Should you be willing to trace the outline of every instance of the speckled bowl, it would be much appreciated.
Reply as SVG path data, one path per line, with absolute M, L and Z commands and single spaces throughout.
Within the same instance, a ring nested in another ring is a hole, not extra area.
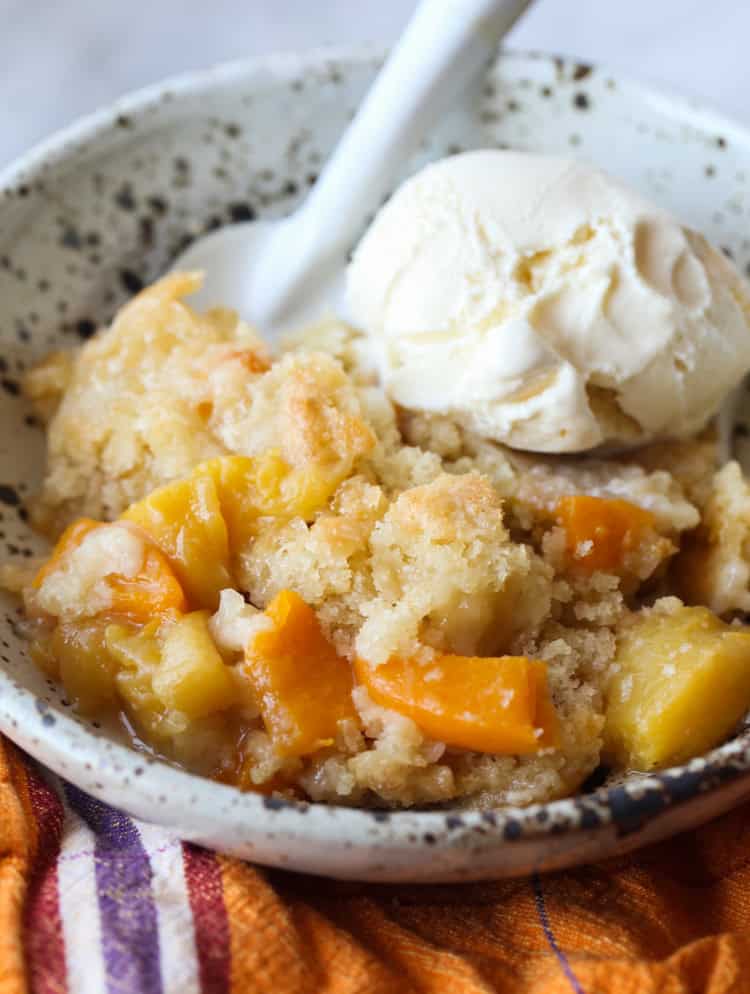
M 42 546 L 26 525 L 23 500 L 39 483 L 43 460 L 42 435 L 19 394 L 18 375 L 52 347 L 73 346 L 93 332 L 127 296 L 164 271 L 177 252 L 198 233 L 235 220 L 286 213 L 303 197 L 380 64 L 377 54 L 349 50 L 250 61 L 173 81 L 131 97 L 53 138 L 0 175 L 0 529 L 3 556 L 26 557 Z M 190 839 L 258 862 L 339 877 L 387 881 L 446 881 L 521 874 L 604 858 L 695 825 L 750 796 L 750 731 L 684 767 L 653 776 L 626 777 L 619 785 L 528 809 L 389 813 L 289 803 L 240 792 L 187 774 L 128 749 L 116 729 L 80 719 L 31 663 L 17 631 L 18 607 L 5 597 L 0 625 L 0 729 L 46 765 L 94 795 Z M 443 121 L 405 168 L 405 175 L 425 160 L 466 148 L 501 145 L 582 156 L 623 177 L 700 229 L 747 268 L 750 243 L 745 237 L 750 201 L 750 133 L 697 105 L 619 80 L 602 70 L 556 58 L 505 53 L 481 87 Z

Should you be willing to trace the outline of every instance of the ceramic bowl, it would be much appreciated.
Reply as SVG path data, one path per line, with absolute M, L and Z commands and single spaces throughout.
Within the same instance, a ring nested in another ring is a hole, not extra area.
M 30 153 L 0 176 L 0 555 L 26 558 L 43 547 L 27 526 L 23 500 L 40 484 L 44 438 L 18 391 L 22 371 L 52 348 L 72 346 L 87 338 L 131 294 L 164 271 L 181 248 L 202 231 L 255 216 L 277 216 L 302 200 L 381 62 L 378 54 L 352 50 L 255 60 L 171 81 L 138 94 L 72 127 Z M 491 811 L 372 812 L 264 798 L 192 776 L 129 749 L 116 729 L 78 718 L 62 695 L 32 664 L 18 632 L 18 605 L 6 596 L 0 621 L 0 730 L 47 766 L 94 795 L 189 839 L 257 862 L 343 878 L 388 881 L 449 881 L 522 874 L 608 857 L 697 824 L 750 796 L 750 731 L 681 768 L 650 776 L 631 776 L 612 786 L 548 804 Z M 750 261 L 750 243 L 745 236 L 750 202 L 750 133 L 694 103 L 616 79 L 606 71 L 559 58 L 506 52 L 481 85 L 443 119 L 404 170 L 405 176 L 426 160 L 472 147 L 505 146 L 583 157 L 620 176 L 709 236 L 745 269 Z

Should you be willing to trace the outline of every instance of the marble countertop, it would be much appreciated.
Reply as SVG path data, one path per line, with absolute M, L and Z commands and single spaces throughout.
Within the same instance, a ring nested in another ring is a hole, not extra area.
M 0 0 L 0 61 L 4 91 L 0 106 L 0 166 L 75 117 L 97 108 L 125 92 L 177 72 L 208 66 L 223 60 L 272 51 L 360 41 L 390 42 L 395 38 L 414 5 L 403 0 L 314 0 L 278 0 L 273 4 L 259 0 L 214 0 L 209 5 L 172 0 L 91 3 L 86 0 Z M 539 0 L 508 41 L 512 46 L 558 52 L 608 64 L 616 72 L 666 85 L 704 98 L 726 112 L 750 123 L 746 40 L 750 35 L 750 4 L 736 0 L 632 0 L 625 4 L 595 0 Z

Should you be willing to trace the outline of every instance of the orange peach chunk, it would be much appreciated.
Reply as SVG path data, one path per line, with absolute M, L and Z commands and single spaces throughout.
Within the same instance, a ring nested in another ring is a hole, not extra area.
M 522 755 L 536 753 L 541 747 L 556 746 L 559 741 L 557 717 L 549 695 L 545 663 L 523 657 L 473 657 L 442 655 L 429 662 L 394 658 L 378 666 L 372 666 L 362 660 L 357 660 L 355 667 L 357 677 L 375 702 L 413 719 L 427 736 L 450 745 L 487 753 Z
M 187 607 L 184 593 L 180 584 L 165 556 L 155 547 L 147 546 L 143 567 L 138 575 L 132 578 L 114 574 L 109 577 L 108 581 L 112 594 L 112 603 L 111 614 L 142 622 L 169 612 L 183 612 Z
M 144 622 L 155 616 L 159 616 L 171 611 L 183 611 L 187 606 L 182 588 L 165 556 L 154 545 L 144 542 L 144 558 L 139 572 L 134 576 L 127 576 L 116 573 L 109 573 L 102 577 L 110 589 L 110 604 L 106 612 L 107 616 L 122 617 Z M 87 536 L 97 529 L 110 526 L 88 519 L 80 519 L 66 529 L 54 549 L 51 557 L 39 570 L 32 584 L 37 590 L 51 574 L 60 568 L 68 555 L 82 543 Z
M 339 656 L 323 634 L 314 611 L 293 591 L 285 590 L 278 594 L 264 612 L 271 623 L 268 629 L 257 632 L 246 649 L 244 665 L 259 702 L 264 723 L 278 753 L 285 756 L 302 756 L 334 743 L 340 720 L 357 719 L 352 700 L 353 678 L 348 662 Z
M 621 572 L 627 568 L 626 560 L 628 555 L 636 550 L 648 532 L 653 529 L 655 519 L 651 513 L 626 500 L 602 498 L 584 495 L 561 497 L 556 508 L 556 519 L 565 531 L 567 551 L 574 563 L 587 572 L 603 571 L 617 573 Z

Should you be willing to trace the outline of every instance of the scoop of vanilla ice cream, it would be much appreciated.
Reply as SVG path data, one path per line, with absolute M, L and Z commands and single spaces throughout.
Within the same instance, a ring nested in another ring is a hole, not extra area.
M 583 163 L 506 151 L 487 150 L 458 155 L 432 164 L 404 183 L 379 213 L 356 250 L 346 278 L 351 320 L 369 335 L 385 389 L 397 403 L 407 408 L 450 414 L 483 435 L 518 448 L 549 452 L 576 452 L 604 444 L 627 445 L 662 437 L 680 437 L 699 431 L 750 367 L 750 295 L 734 267 L 700 236 L 613 179 Z

